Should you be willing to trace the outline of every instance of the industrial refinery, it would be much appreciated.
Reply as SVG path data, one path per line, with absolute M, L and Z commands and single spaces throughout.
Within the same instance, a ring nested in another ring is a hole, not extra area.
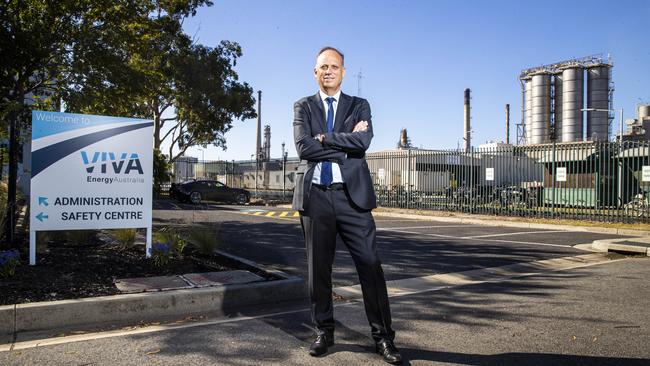
M 606 60 L 601 56 L 589 56 L 584 58 L 568 60 L 523 70 L 519 77 L 522 93 L 522 121 L 518 129 L 517 143 L 527 145 L 553 142 L 608 141 L 611 134 L 610 126 L 614 116 L 611 114 L 614 89 L 611 76 L 613 65 L 610 58 Z

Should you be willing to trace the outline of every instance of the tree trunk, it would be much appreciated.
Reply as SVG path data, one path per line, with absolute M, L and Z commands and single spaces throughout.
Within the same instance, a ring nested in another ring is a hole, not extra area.
M 160 137 L 162 125 L 161 124 L 162 113 L 159 112 L 157 103 L 155 103 L 154 106 L 154 150 L 160 150 L 161 141 L 161 137 Z
M 4 150 L 3 152 L 4 146 L 0 145 L 0 183 L 3 179 L 4 171 Z
M 5 229 L 6 241 L 11 247 L 15 246 L 15 223 L 17 183 L 18 143 L 19 130 L 20 128 L 19 117 L 20 113 L 18 113 L 13 109 L 9 114 L 10 123 L 9 140 L 9 162 L 8 183 L 7 202 L 5 218 Z

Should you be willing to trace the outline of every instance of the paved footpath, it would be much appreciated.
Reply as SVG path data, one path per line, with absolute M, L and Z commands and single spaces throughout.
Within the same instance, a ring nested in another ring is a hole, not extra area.
M 495 281 L 444 287 L 434 291 L 415 292 L 391 297 L 397 343 L 410 365 L 650 365 L 650 281 L 650 260 L 646 258 L 617 258 L 594 265 L 558 271 L 548 270 L 532 276 L 503 278 Z M 337 320 L 336 345 L 326 357 L 315 359 L 306 355 L 312 333 L 308 327 L 308 314 L 303 304 L 269 313 L 259 309 L 233 318 L 172 326 L 153 326 L 127 331 L 79 335 L 31 342 L 17 342 L 11 351 L 0 352 L 0 365 L 380 365 L 384 364 L 372 351 L 362 304 L 356 301 L 337 303 L 335 314 Z

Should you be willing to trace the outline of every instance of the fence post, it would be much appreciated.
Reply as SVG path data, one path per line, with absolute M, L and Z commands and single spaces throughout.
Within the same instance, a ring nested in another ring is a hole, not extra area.
M 407 187 L 406 192 L 407 208 L 411 207 L 411 147 L 407 148 Z
M 552 218 L 554 218 L 555 214 L 556 192 L 557 194 L 556 184 L 557 178 L 556 173 L 557 175 L 556 168 L 556 141 L 554 138 L 552 145 L 552 173 L 551 171 L 552 183 L 551 181 L 553 191 L 552 194 L 551 217 Z
M 473 181 L 474 179 L 473 172 L 474 174 L 474 148 L 470 146 L 470 160 L 469 183 L 468 188 L 467 190 L 469 202 L 469 208 L 470 214 L 474 214 L 474 203 L 473 196 L 476 194 Z

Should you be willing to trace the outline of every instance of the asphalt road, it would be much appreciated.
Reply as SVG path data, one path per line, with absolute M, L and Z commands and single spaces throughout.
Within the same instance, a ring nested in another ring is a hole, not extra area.
M 379 253 L 387 280 L 393 280 L 477 269 L 538 260 L 577 255 L 585 252 L 572 247 L 579 244 L 588 244 L 599 239 L 617 238 L 621 236 L 593 233 L 511 228 L 376 217 Z M 220 249 L 278 270 L 298 276 L 305 277 L 307 269 L 305 249 L 299 220 L 291 210 L 265 207 L 207 204 L 197 206 L 169 201 L 157 201 L 154 210 L 154 225 L 186 225 L 192 223 L 201 223 L 214 227 L 219 227 Z M 333 276 L 334 287 L 358 284 L 358 278 L 351 258 L 343 242 L 338 241 Z M 285 211 L 287 216 L 279 217 Z
M 441 290 L 391 298 L 394 326 L 397 332 L 396 342 L 406 359 L 405 365 L 483 365 L 506 366 L 535 365 L 650 365 L 650 319 L 647 314 L 650 307 L 650 268 L 648 259 L 628 258 L 594 266 L 564 271 L 551 271 L 532 276 L 506 279 L 498 282 L 449 287 Z M 336 344 L 324 358 L 310 358 L 307 353 L 311 338 L 306 308 L 288 309 L 285 313 L 235 318 L 184 326 L 101 334 L 81 335 L 74 339 L 59 339 L 60 345 L 22 346 L 7 352 L 0 352 L 0 365 L 315 365 L 384 365 L 373 349 L 361 302 L 337 303 L 335 311 L 337 321 Z

